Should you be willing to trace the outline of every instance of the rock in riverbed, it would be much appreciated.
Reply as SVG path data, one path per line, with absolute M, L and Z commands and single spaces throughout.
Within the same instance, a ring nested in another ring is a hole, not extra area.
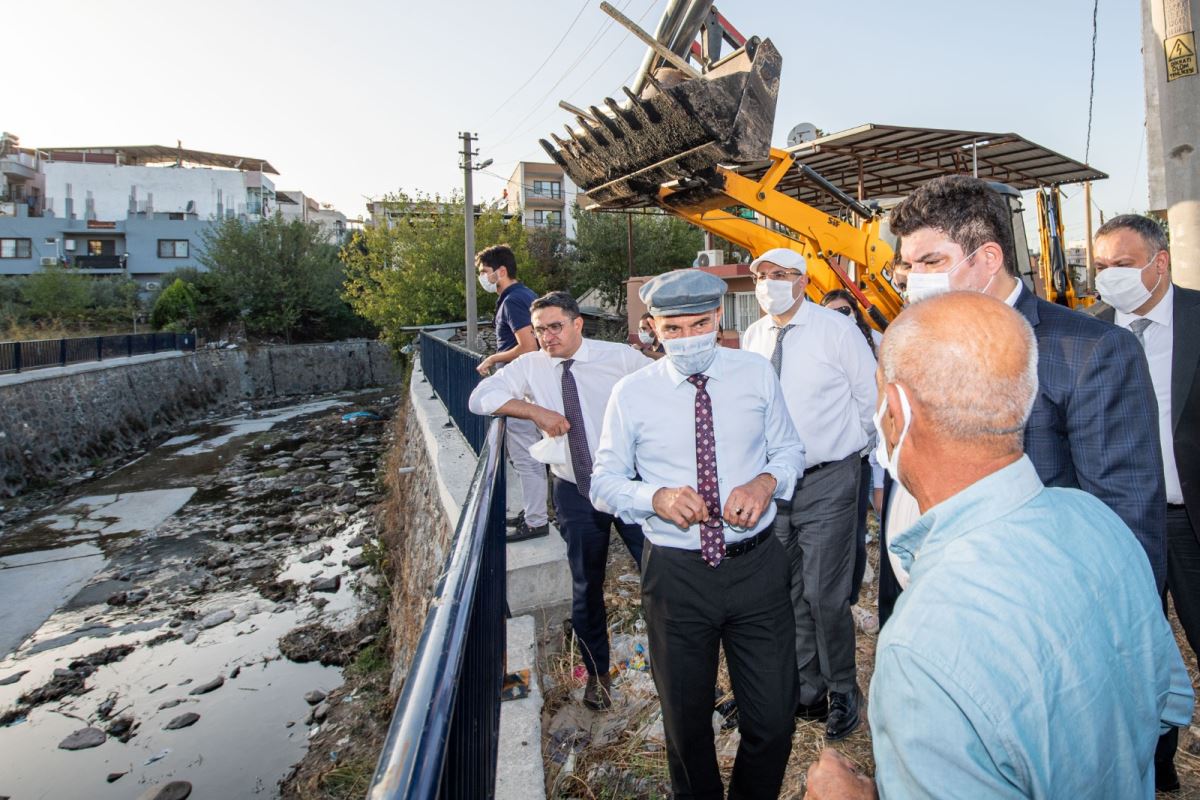
M 138 796 L 137 800 L 184 800 L 190 796 L 192 789 L 190 782 L 184 781 L 173 781 L 166 784 L 162 784 L 151 787 Z
M 164 730 L 176 730 L 189 727 L 200 719 L 200 715 L 194 712 L 187 712 L 174 718 L 164 726 Z
M 219 676 L 211 680 L 192 689 L 189 693 L 191 695 L 202 695 L 213 691 L 219 688 L 224 684 L 225 680 L 223 676 Z
M 106 732 L 98 728 L 89 727 L 75 731 L 60 742 L 57 746 L 61 749 L 72 751 L 92 748 L 103 744 L 107 738 Z

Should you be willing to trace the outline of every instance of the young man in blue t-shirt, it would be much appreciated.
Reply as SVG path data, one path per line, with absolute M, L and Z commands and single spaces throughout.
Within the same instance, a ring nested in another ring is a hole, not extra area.
M 484 359 L 477 367 L 479 373 L 486 376 L 492 369 L 501 367 L 523 354 L 539 349 L 532 329 L 530 305 L 536 298 L 535 293 L 516 279 L 517 267 L 512 249 L 506 243 L 483 249 L 475 256 L 480 285 L 489 293 L 499 293 L 494 320 L 498 351 Z M 546 535 L 548 530 L 546 466 L 529 455 L 529 448 L 542 438 L 535 424 L 527 420 L 509 418 L 506 430 L 506 445 L 510 459 L 518 473 L 522 487 L 523 517 L 517 520 L 514 532 L 508 536 L 508 541 L 518 541 Z

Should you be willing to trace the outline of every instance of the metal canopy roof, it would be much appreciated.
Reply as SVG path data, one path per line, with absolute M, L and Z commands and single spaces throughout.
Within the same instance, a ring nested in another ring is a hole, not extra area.
M 979 178 L 1004 183 L 1018 190 L 1103 179 L 1109 176 L 1080 162 L 1061 155 L 1015 134 L 918 128 L 867 124 L 787 148 L 797 162 L 811 167 L 851 197 L 859 197 L 861 187 L 864 200 L 908 194 L 930 179 L 951 174 L 971 175 L 976 158 Z M 827 211 L 842 210 L 839 204 L 793 169 L 781 180 L 778 189 L 806 203 Z M 740 172 L 756 178 L 765 170 L 765 165 L 740 168 Z
M 183 164 L 279 174 L 275 168 L 263 159 L 158 145 L 137 146 L 67 147 L 37 148 L 37 152 L 54 160 L 88 163 L 116 163 L 118 154 L 123 165 Z

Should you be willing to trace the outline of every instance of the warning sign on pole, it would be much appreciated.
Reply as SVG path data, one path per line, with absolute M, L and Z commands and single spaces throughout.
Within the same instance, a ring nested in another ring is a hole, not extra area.
M 1194 31 L 1189 31 L 1182 34 L 1168 37 L 1164 41 L 1167 77 L 1168 81 L 1183 77 L 1196 75 L 1198 71 Z

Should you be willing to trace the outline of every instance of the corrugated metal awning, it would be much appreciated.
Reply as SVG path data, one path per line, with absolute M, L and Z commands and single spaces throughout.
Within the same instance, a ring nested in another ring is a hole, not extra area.
M 811 167 L 851 197 L 870 199 L 906 195 L 932 178 L 952 174 L 971 175 L 976 170 L 981 179 L 1004 183 L 1018 190 L 1104 179 L 1108 175 L 1015 134 L 919 128 L 866 124 L 788 148 L 798 163 Z M 781 180 L 778 189 L 806 203 L 828 211 L 841 210 L 840 205 L 794 169 Z M 754 177 L 762 174 L 767 164 L 738 168 L 739 173 Z

